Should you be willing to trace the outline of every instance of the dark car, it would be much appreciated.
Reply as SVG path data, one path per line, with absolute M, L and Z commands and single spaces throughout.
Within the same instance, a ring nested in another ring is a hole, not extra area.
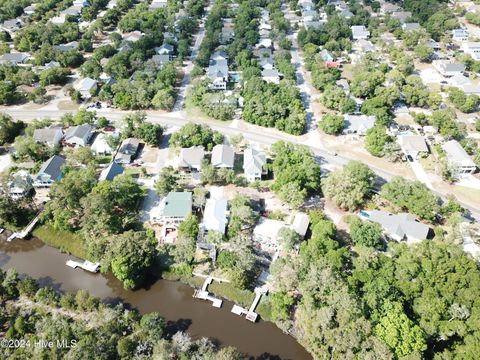
M 407 159 L 409 162 L 413 162 L 414 161 L 412 156 L 411 155 L 407 155 Z

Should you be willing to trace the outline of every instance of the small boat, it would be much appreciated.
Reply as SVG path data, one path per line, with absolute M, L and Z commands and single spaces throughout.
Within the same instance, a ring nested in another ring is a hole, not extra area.
M 0 234 L 2 234 L 3 233 L 5 229 L 4 228 L 0 228 Z

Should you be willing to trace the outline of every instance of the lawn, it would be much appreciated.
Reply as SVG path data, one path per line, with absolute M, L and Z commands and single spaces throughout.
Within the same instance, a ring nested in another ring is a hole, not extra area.
M 49 245 L 59 249 L 63 252 L 71 254 L 82 259 L 86 259 L 87 257 L 85 249 L 84 249 L 82 240 L 80 236 L 76 234 L 67 231 L 55 230 L 52 226 L 48 225 L 40 225 L 33 231 L 32 235 L 38 238 L 45 243 Z

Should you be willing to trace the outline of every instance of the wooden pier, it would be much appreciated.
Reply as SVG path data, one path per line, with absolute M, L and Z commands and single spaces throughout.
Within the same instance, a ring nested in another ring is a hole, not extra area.
M 268 289 L 264 287 L 259 287 L 254 290 L 255 294 L 255 297 L 249 309 L 248 310 L 236 304 L 232 307 L 231 312 L 237 315 L 241 316 L 246 315 L 246 319 L 252 322 L 256 322 L 258 315 L 255 311 L 256 307 L 257 307 L 262 295 L 266 295 L 268 293 Z
M 213 307 L 219 308 L 222 306 L 223 300 L 211 296 L 207 289 L 209 285 L 213 282 L 214 278 L 210 276 L 207 276 L 205 280 L 201 289 L 196 289 L 194 292 L 193 297 L 196 298 L 204 300 L 211 301 Z M 195 274 L 193 274 L 198 276 L 205 277 L 200 275 Z
M 15 239 L 23 239 L 28 236 L 35 226 L 39 220 L 40 218 L 40 214 L 39 214 L 21 231 L 12 233 L 6 241 L 10 242 Z

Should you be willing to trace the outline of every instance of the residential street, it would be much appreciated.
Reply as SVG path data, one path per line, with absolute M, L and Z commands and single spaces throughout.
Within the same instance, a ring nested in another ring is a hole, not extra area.
M 331 163 L 331 164 L 342 165 L 353 159 L 352 157 L 337 155 L 333 155 L 331 151 L 325 150 L 320 143 L 315 144 L 311 141 L 308 141 L 308 135 L 298 136 L 290 135 L 279 131 L 250 124 L 246 124 L 240 128 L 230 126 L 230 122 L 223 122 L 196 118 L 194 119 L 188 117 L 179 112 L 175 113 L 165 114 L 154 111 L 146 111 L 147 118 L 150 122 L 168 126 L 182 126 L 190 122 L 207 124 L 214 130 L 220 131 L 224 135 L 230 136 L 242 134 L 246 140 L 265 145 L 270 145 L 281 140 L 303 145 L 310 147 L 316 156 L 320 164 Z M 58 119 L 63 115 L 72 111 L 60 110 L 47 110 L 43 109 L 29 110 L 22 110 L 21 108 L 5 107 L 1 107 L 0 111 L 7 113 L 17 119 L 28 122 L 36 118 L 49 117 L 53 119 Z M 118 122 L 129 112 L 109 109 L 101 109 L 96 112 L 114 122 Z M 459 200 L 461 204 L 472 212 L 472 216 L 480 220 L 480 205 L 465 198 Z M 387 181 L 398 174 L 389 169 L 381 168 L 367 164 L 379 177 Z M 444 197 L 448 194 L 436 190 L 432 191 L 438 195 Z

